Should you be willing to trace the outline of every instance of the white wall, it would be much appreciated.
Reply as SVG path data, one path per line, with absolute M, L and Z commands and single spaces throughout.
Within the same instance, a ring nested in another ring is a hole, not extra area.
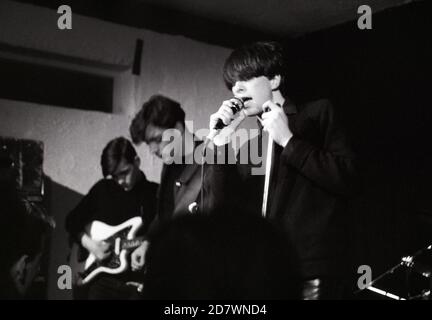
M 0 43 L 41 50 L 52 53 L 66 54 L 93 62 L 99 62 L 122 65 L 125 70 L 114 73 L 115 79 L 114 114 L 85 111 L 0 99 L 0 135 L 44 141 L 44 171 L 55 183 L 74 193 L 85 194 L 102 175 L 99 165 L 101 150 L 109 140 L 120 135 L 129 136 L 128 130 L 129 122 L 145 100 L 155 93 L 161 93 L 176 99 L 183 105 L 188 119 L 194 121 L 194 131 L 207 127 L 208 117 L 230 93 L 224 87 L 221 74 L 223 61 L 229 53 L 227 49 L 197 42 L 183 37 L 166 35 L 122 26 L 73 14 L 73 37 L 57 29 L 57 13 L 53 10 L 2 0 L 0 8 Z M 78 201 L 64 201 L 65 193 L 51 194 L 51 213 L 59 224 L 53 235 L 49 271 L 49 299 L 66 299 L 71 297 L 69 291 L 62 291 L 57 288 L 57 266 L 66 263 L 67 243 L 66 234 L 63 227 L 65 216 Z M 149 154 L 146 146 L 140 146 L 139 151 L 142 161 L 142 169 L 150 180 L 159 182 L 161 163 Z M 141 76 L 134 76 L 126 66 L 131 64 L 136 37 L 144 40 Z

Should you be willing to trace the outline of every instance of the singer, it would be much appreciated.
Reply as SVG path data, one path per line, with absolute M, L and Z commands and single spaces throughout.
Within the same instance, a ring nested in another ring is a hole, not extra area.
M 349 219 L 346 209 L 346 202 L 354 187 L 356 173 L 355 166 L 355 156 L 338 121 L 332 104 L 327 100 L 320 100 L 298 105 L 289 99 L 285 92 L 285 81 L 287 73 L 282 45 L 274 42 L 257 42 L 234 50 L 225 62 L 223 76 L 225 83 L 235 96 L 245 102 L 241 113 L 233 112 L 234 99 L 224 101 L 217 112 L 211 115 L 209 127 L 213 131 L 220 122 L 227 126 L 242 113 L 245 117 L 259 116 L 259 126 L 274 140 L 266 216 L 275 226 L 280 227 L 290 240 L 299 263 L 303 299 L 342 299 L 346 288 L 348 252 L 347 244 Z M 254 204 L 257 212 L 261 210 L 261 204 L 254 199 L 263 199 L 263 177 L 250 177 L 244 167 L 239 166 L 239 173 L 229 178 L 240 179 L 241 187 L 234 193 L 236 198 L 231 201 L 232 205 Z

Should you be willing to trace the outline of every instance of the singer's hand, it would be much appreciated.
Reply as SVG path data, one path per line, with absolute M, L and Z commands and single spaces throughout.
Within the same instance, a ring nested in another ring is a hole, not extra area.
M 218 111 L 210 116 L 210 120 L 209 125 L 210 130 L 214 130 L 215 127 L 219 119 L 227 126 L 236 118 L 236 116 L 231 108 L 235 107 L 236 99 L 231 99 L 223 102 L 221 106 Z
M 285 147 L 293 135 L 291 131 L 288 126 L 288 121 L 287 117 L 282 108 L 271 101 L 268 101 L 263 104 L 263 109 L 269 108 L 271 110 L 262 114 L 262 119 L 261 124 L 263 125 L 263 129 L 268 132 L 271 138 L 278 144 L 283 147 Z

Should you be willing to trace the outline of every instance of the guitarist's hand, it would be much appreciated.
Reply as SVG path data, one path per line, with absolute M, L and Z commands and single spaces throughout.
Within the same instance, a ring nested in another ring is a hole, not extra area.
M 93 239 L 94 244 L 91 247 L 90 252 L 100 261 L 105 259 L 111 254 L 110 245 L 107 243 L 103 241 L 94 241 Z
M 132 271 L 137 271 L 142 269 L 145 263 L 145 254 L 147 250 L 149 245 L 149 241 L 144 241 L 141 245 L 134 250 L 131 255 L 131 265 Z
M 84 248 L 85 248 L 96 257 L 96 259 L 100 261 L 105 259 L 111 254 L 110 245 L 107 243 L 103 241 L 99 241 L 91 239 L 88 235 L 84 234 L 81 239 L 81 242 Z

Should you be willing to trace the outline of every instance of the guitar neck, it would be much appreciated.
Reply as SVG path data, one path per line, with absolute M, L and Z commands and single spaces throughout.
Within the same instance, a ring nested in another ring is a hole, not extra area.
M 144 242 L 144 238 L 142 237 L 138 237 L 138 238 L 127 240 L 123 240 L 122 243 L 122 249 L 133 249 L 139 246 Z

